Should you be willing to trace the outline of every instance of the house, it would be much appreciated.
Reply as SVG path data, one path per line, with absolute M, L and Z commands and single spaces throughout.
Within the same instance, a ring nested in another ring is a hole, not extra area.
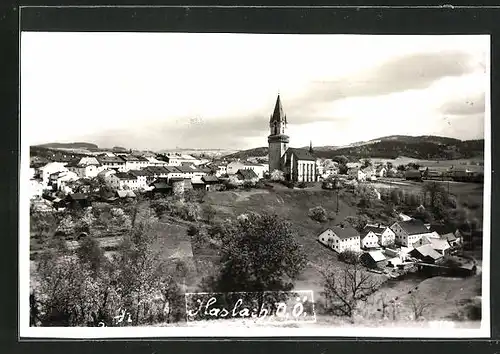
M 386 265 L 387 265 L 387 259 L 383 253 L 379 250 L 373 250 L 375 251 L 365 252 L 360 256 L 360 260 L 363 265 L 369 268 L 380 268 Z
M 223 185 L 219 179 L 214 175 L 206 175 L 202 177 L 203 182 L 205 183 L 205 187 L 207 191 L 218 191 L 222 189 Z
M 377 238 L 378 240 L 378 244 L 382 246 L 386 246 L 395 242 L 395 234 L 389 227 L 381 225 L 382 224 L 367 224 L 363 230 L 363 233 L 367 233 L 366 234 L 370 233 L 374 234 Z
M 373 167 L 369 166 L 367 167 L 361 169 L 361 170 L 365 175 L 366 180 L 376 180 L 376 175 L 375 170 Z
M 421 172 L 415 169 L 410 169 L 406 171 L 405 172 L 405 179 L 408 180 L 418 181 L 422 181 L 422 176 Z
M 131 198 L 135 198 L 136 196 L 136 194 L 131 190 L 117 190 L 116 193 L 117 197 L 121 199 Z
M 407 221 L 412 220 L 412 217 L 409 216 L 403 213 L 399 213 L 398 215 L 398 219 L 402 221 Z
M 247 169 L 242 169 L 237 171 L 236 176 L 238 179 L 239 180 L 245 182 L 258 182 L 259 179 L 257 175 L 253 170 Z
M 125 163 L 125 167 L 124 165 L 123 171 L 138 170 L 144 168 L 148 166 L 149 162 L 147 159 L 137 156 L 126 154 L 128 155 L 120 155 L 120 157 Z
M 331 248 L 335 251 L 339 253 L 348 250 L 359 252 L 361 247 L 360 238 L 359 232 L 350 225 L 340 225 L 338 226 L 333 226 L 323 231 L 318 237 L 318 241 L 323 244 Z
M 191 178 L 185 177 L 182 177 L 178 178 L 173 178 L 169 179 L 169 183 L 172 187 L 172 191 L 174 195 L 182 195 L 187 190 L 192 190 L 193 186 L 191 182 Z
M 387 175 L 387 168 L 385 166 L 381 165 L 382 166 L 378 166 L 375 170 L 375 175 L 380 178 L 386 177 Z
M 151 166 L 163 166 L 167 165 L 167 162 L 165 161 L 160 160 L 152 156 L 145 157 L 146 161 L 147 159 L 146 167 Z
M 72 208 L 79 207 L 85 208 L 91 205 L 91 203 L 87 195 L 82 193 L 73 193 L 75 194 L 71 194 L 67 195 L 66 200 L 67 204 Z
M 183 162 L 184 163 L 191 163 L 195 165 L 197 165 L 201 163 L 201 161 L 190 155 L 186 155 L 178 153 L 168 153 L 165 155 L 163 155 L 163 157 L 169 166 L 181 166 Z
M 97 176 L 103 169 L 96 157 L 84 157 L 80 159 L 72 161 L 66 165 L 69 171 L 76 173 L 80 178 L 92 178 Z
M 365 182 L 367 177 L 366 174 L 360 169 L 358 168 L 348 169 L 348 176 L 360 182 Z
M 113 169 L 117 171 L 123 172 L 126 170 L 125 165 L 125 160 L 117 156 L 112 156 L 102 155 L 97 157 L 97 159 L 101 165 L 103 169 Z
M 171 192 L 172 192 L 173 187 L 172 186 L 167 179 L 168 178 L 159 178 L 155 180 L 149 185 L 153 193 L 167 194 Z
M 433 249 L 431 245 L 430 244 L 426 244 L 424 245 L 423 245 L 413 249 L 410 253 L 411 256 L 420 260 L 424 263 L 434 264 L 438 261 L 444 257 L 440 254 L 440 253 Z
M 461 233 L 452 226 L 441 223 L 434 223 L 429 225 L 429 230 L 435 232 L 439 234 L 440 238 L 446 240 L 450 245 L 452 247 L 458 246 L 460 243 L 460 238 L 456 236 L 460 234 L 458 233 Z
M 439 238 L 438 234 L 429 230 L 422 221 L 415 219 L 404 221 L 398 221 L 393 224 L 390 228 L 395 234 L 395 243 L 408 247 L 412 245 L 423 237 L 426 236 L 432 238 Z
M 61 172 L 57 172 L 50 175 L 50 179 L 49 184 L 53 188 L 57 190 L 62 191 L 64 188 L 68 183 L 78 181 L 79 177 L 76 173 L 69 171 L 65 171 Z
M 140 189 L 137 176 L 134 175 L 127 172 L 117 172 L 117 173 L 109 175 L 108 179 L 111 187 L 116 190 L 130 189 L 135 190 Z
M 422 237 L 421 239 L 415 242 L 412 246 L 415 248 L 428 244 L 429 245 L 443 256 L 448 253 L 451 247 L 447 240 L 446 240 L 439 238 Z
M 195 176 L 191 178 L 191 183 L 193 187 L 193 189 L 201 189 L 206 190 L 205 182 L 203 180 L 201 176 Z
M 361 233 L 360 236 L 361 248 L 365 249 L 374 248 L 378 247 L 379 245 L 378 238 L 376 234 L 370 230 L 365 228 Z
M 50 162 L 45 165 L 41 167 L 40 167 L 38 172 L 42 181 L 43 185 L 48 185 L 50 180 L 50 175 L 51 175 L 58 172 L 65 172 L 70 171 L 65 167 L 66 163 L 56 162 Z
M 144 169 L 142 170 L 132 170 L 128 171 L 129 174 L 136 177 L 137 181 L 135 190 L 136 189 L 148 190 L 150 188 L 148 182 L 150 181 L 147 179 L 152 177 L 152 173 Z

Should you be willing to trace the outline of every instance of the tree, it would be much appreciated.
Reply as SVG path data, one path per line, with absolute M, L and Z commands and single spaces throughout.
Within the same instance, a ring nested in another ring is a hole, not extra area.
M 405 165 L 398 165 L 397 168 L 397 170 L 402 172 L 406 171 L 406 169 Z
M 229 223 L 226 229 L 221 251 L 221 271 L 209 283 L 212 289 L 218 292 L 257 292 L 259 296 L 259 308 L 262 304 L 264 291 L 288 291 L 292 289 L 294 281 L 306 265 L 306 256 L 301 245 L 296 240 L 296 232 L 288 221 L 275 215 L 267 214 L 260 215 L 248 214 L 246 218 Z
M 320 206 L 319 206 L 309 209 L 309 214 L 308 214 L 311 219 L 319 222 L 323 222 L 327 221 L 327 214 L 326 210 L 322 207 Z
M 205 219 L 208 223 L 210 223 L 214 220 L 216 213 L 216 211 L 214 207 L 208 204 L 206 204 L 202 209 Z
M 366 168 L 372 166 L 372 161 L 369 159 L 364 159 L 363 162 L 363 168 Z
M 339 163 L 339 174 L 340 174 L 344 175 L 348 173 L 348 168 L 346 164 L 343 164 Z
M 352 317 L 359 301 L 365 301 L 368 295 L 372 293 L 378 288 L 378 284 L 374 280 L 370 273 L 364 271 L 362 265 L 356 262 L 339 268 L 332 268 L 322 271 L 324 282 L 324 293 L 326 304 L 326 308 L 330 310 L 333 314 Z
M 412 312 L 413 312 L 414 320 L 418 320 L 422 317 L 424 313 L 430 306 L 431 305 L 418 298 L 415 294 L 416 293 L 412 293 L 410 297 L 410 301 Z
M 331 159 L 337 162 L 342 165 L 346 165 L 349 161 L 349 160 L 346 156 L 343 155 L 337 156 Z
M 357 253 L 349 249 L 343 251 L 338 255 L 338 259 L 343 262 L 346 263 L 351 264 L 355 264 L 359 262 L 359 257 Z
M 275 169 L 277 170 L 272 171 L 270 175 L 270 180 L 272 181 L 281 182 L 285 180 L 283 171 L 279 170 Z
M 85 236 L 78 242 L 79 246 L 76 253 L 80 261 L 88 265 L 95 275 L 99 272 L 101 266 L 106 260 L 104 253 L 99 244 L 97 240 L 90 236 Z
M 363 229 L 365 227 L 369 220 L 368 219 L 365 215 L 360 215 L 362 214 L 354 216 L 349 216 L 345 218 L 345 220 L 348 224 L 352 225 L 355 229 L 359 231 Z

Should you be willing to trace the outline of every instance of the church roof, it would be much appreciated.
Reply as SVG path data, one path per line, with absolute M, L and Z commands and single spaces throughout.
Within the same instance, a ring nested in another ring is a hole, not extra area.
M 280 95 L 278 94 L 275 106 L 274 111 L 270 119 L 270 122 L 272 122 L 276 121 L 280 122 L 284 121 L 286 124 L 286 117 L 283 110 L 280 98 Z
M 293 148 L 289 148 L 287 151 L 287 153 L 289 153 L 294 154 L 297 159 L 299 160 L 303 160 L 316 161 L 316 159 L 308 150 L 304 149 Z

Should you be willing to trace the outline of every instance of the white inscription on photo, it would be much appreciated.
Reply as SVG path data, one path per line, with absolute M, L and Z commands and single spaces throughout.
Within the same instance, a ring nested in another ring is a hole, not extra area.
M 383 337 L 484 337 L 489 335 L 490 149 L 489 36 L 404 36 L 144 33 L 63 33 L 23 32 L 21 38 L 21 86 L 20 303 L 21 336 L 53 338 L 322 336 Z

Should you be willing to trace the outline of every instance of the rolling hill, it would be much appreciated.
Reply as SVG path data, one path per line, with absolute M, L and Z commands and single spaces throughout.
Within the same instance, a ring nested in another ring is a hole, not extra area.
M 96 144 L 84 142 L 74 142 L 70 143 L 49 143 L 37 145 L 35 146 L 39 147 L 53 149 L 84 149 L 95 150 L 100 148 L 96 145 Z
M 394 135 L 366 141 L 355 143 L 340 147 L 332 146 L 321 146 L 313 147 L 316 156 L 320 158 L 332 158 L 336 156 L 344 155 L 352 159 L 367 158 L 389 158 L 393 159 L 402 156 L 418 159 L 457 159 L 478 157 L 482 157 L 484 153 L 484 139 L 462 141 L 454 138 L 434 136 L 414 136 Z M 258 148 L 241 151 L 225 156 L 229 158 L 239 158 L 243 159 L 253 156 L 266 156 L 268 152 L 268 147 L 260 147 Z

